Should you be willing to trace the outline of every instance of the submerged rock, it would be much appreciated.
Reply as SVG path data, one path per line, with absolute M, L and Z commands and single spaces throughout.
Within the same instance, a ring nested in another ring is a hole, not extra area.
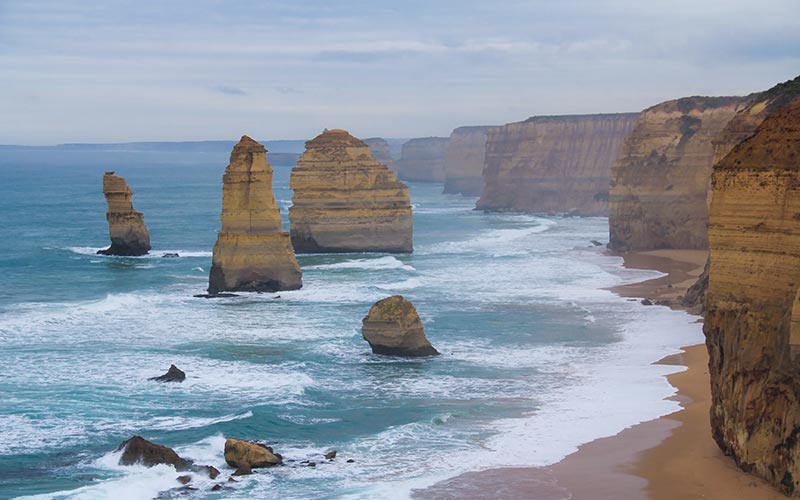
M 239 468 L 256 468 L 269 467 L 280 464 L 282 460 L 281 456 L 274 453 L 271 447 L 258 443 L 230 438 L 225 441 L 224 456 L 227 464 L 232 467 Z
M 99 250 L 97 254 L 124 256 L 138 256 L 147 254 L 150 249 L 150 235 L 144 223 L 144 218 L 142 213 L 134 210 L 132 204 L 132 192 L 124 179 L 113 172 L 105 172 L 103 179 L 103 190 L 108 206 L 106 216 L 109 226 L 111 245 L 108 249 Z
M 408 190 L 390 169 L 373 158 L 367 145 L 344 130 L 328 130 L 306 143 L 306 150 L 292 170 L 290 186 L 294 191 L 293 204 L 289 211 L 292 245 L 297 253 L 374 252 L 408 253 L 413 250 L 413 219 Z
M 149 380 L 161 382 L 183 382 L 186 377 L 185 373 L 173 364 L 172 364 L 166 373 L 160 376 L 150 378 Z
M 413 304 L 401 296 L 395 295 L 378 301 L 371 307 L 368 314 L 362 321 L 362 335 L 367 340 L 375 354 L 417 357 L 438 355 L 439 353 L 426 338 L 422 323 Z
M 213 250 L 212 267 L 210 272 L 208 292 L 213 295 L 223 291 L 264 291 L 268 292 L 299 289 L 302 285 L 302 274 L 294 254 L 289 234 L 281 231 L 281 218 L 272 190 L 273 171 L 266 159 L 266 149 L 261 144 L 244 135 L 232 151 L 223 179 L 223 194 L 220 232 Z

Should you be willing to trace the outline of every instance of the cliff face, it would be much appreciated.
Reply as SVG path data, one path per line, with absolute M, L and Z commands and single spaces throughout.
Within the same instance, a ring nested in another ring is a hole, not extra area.
M 306 143 L 306 150 L 291 173 L 290 187 L 294 190 L 293 205 L 289 210 L 292 242 L 297 253 L 334 252 L 379 252 L 410 253 L 413 248 L 413 220 L 408 189 L 389 168 L 375 160 L 366 144 L 343 130 L 328 130 Z
M 412 139 L 402 145 L 401 159 L 394 164 L 398 177 L 403 180 L 425 182 L 444 182 L 445 178 L 444 161 L 448 138 L 434 137 Z
M 136 256 L 147 254 L 151 247 L 149 233 L 144 223 L 144 218 L 142 213 L 134 210 L 132 204 L 132 193 L 124 178 L 118 176 L 113 172 L 105 172 L 103 179 L 103 190 L 108 206 L 106 216 L 109 226 L 111 245 L 108 249 L 103 249 L 96 253 L 105 255 Z
M 484 165 L 486 144 L 488 137 L 488 131 L 493 127 L 483 126 L 457 128 L 452 132 L 446 148 L 444 161 L 445 177 L 444 193 L 459 194 L 470 196 L 478 196 L 482 193 L 483 181 L 482 173 Z
M 394 169 L 394 160 L 392 157 L 390 147 L 387 141 L 382 138 L 370 138 L 362 140 L 369 148 L 370 152 L 375 160 L 391 169 Z
M 609 227 L 611 248 L 622 250 L 656 249 L 660 248 L 703 249 L 708 248 L 707 233 L 708 214 L 707 197 L 715 148 L 713 142 L 734 116 L 747 102 L 746 98 L 734 97 L 688 97 L 659 104 L 642 112 L 634 130 L 625 142 L 619 159 L 612 168 L 610 187 Z
M 742 468 L 760 475 L 790 495 L 800 495 L 800 317 L 800 146 L 800 101 L 766 117 L 752 137 L 737 146 L 714 167 L 709 232 L 711 256 L 704 332 L 710 357 L 709 364 L 712 394 L 711 423 L 714 438 L 724 452 L 732 456 Z
M 261 144 L 244 135 L 232 151 L 223 179 L 223 191 L 221 227 L 213 252 L 208 291 L 213 294 L 223 291 L 271 291 L 299 289 L 302 285 L 301 272 L 293 251 L 289 234 L 281 231 L 281 218 L 272 191 L 272 170 L 266 159 L 266 150 Z
M 603 215 L 607 213 L 608 186 L 610 166 L 617 157 L 623 140 L 633 128 L 637 115 L 632 113 L 614 114 L 533 117 L 523 122 L 508 124 L 490 131 L 486 148 L 483 194 L 477 204 L 478 209 L 497 211 L 553 212 L 569 212 L 581 215 Z

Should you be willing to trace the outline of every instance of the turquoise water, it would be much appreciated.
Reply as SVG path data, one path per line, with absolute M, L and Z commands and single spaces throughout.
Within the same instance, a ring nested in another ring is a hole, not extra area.
M 465 471 L 494 466 L 542 465 L 559 460 L 580 444 L 674 410 L 677 404 L 662 399 L 673 392 L 662 376 L 676 367 L 652 366 L 652 362 L 702 338 L 694 317 L 621 299 L 601 288 L 651 277 L 653 273 L 627 271 L 588 242 L 607 239 L 607 219 L 481 213 L 472 210 L 475 199 L 441 195 L 439 184 L 410 184 L 415 222 L 415 252 L 410 255 L 355 254 L 299 256 L 305 286 L 299 291 L 210 300 L 192 297 L 205 289 L 219 217 L 225 154 L 5 151 L 0 158 L 0 219 L 5 237 L 0 247 L 0 270 L 5 284 L 0 294 L 0 498 L 35 495 L 39 498 L 151 498 L 174 493 L 176 473 L 168 468 L 120 467 L 113 450 L 133 433 L 175 448 L 181 455 L 216 466 L 229 476 L 221 453 L 225 436 L 267 441 L 287 459 L 287 465 L 253 474 L 221 492 L 209 492 L 212 482 L 197 476 L 191 498 L 407 498 L 413 489 Z M 360 334 L 360 322 L 374 301 L 399 292 L 415 303 L 431 340 L 443 356 L 418 361 L 374 356 Z M 154 244 L 150 257 L 132 258 L 96 256 L 94 251 L 108 244 L 101 173 L 114 169 L 133 187 L 135 208 L 143 212 Z M 284 217 L 290 204 L 289 167 L 275 165 L 275 193 Z M 188 373 L 184 384 L 156 384 L 146 379 L 164 372 L 172 362 Z M 340 452 L 336 460 L 312 468 L 299 466 L 300 460 L 319 460 L 331 448 Z M 166 252 L 179 252 L 180 259 L 160 258 Z

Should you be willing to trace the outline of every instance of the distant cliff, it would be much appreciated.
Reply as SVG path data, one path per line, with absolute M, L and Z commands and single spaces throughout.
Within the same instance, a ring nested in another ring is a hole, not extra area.
M 765 118 L 751 137 L 735 147 L 714 167 L 709 229 L 710 261 L 707 307 L 704 329 L 710 358 L 709 365 L 712 393 L 711 424 L 713 437 L 724 452 L 732 456 L 740 467 L 763 477 L 789 495 L 800 496 L 800 100 Z
M 392 158 L 390 146 L 388 142 L 385 139 L 377 137 L 364 139 L 363 141 L 369 148 L 370 152 L 375 160 L 388 167 L 394 170 L 394 159 Z
M 622 250 L 656 249 L 660 248 L 707 249 L 707 227 L 708 217 L 707 196 L 715 148 L 713 142 L 734 116 L 748 102 L 746 97 L 688 97 L 661 103 L 642 112 L 634 130 L 626 140 L 619 158 L 611 170 L 609 219 L 610 248 Z
M 637 117 L 635 113 L 533 117 L 523 122 L 507 124 L 489 131 L 485 157 L 483 194 L 477 204 L 478 209 L 498 211 L 555 212 L 569 212 L 582 215 L 599 215 L 607 213 L 608 185 L 611 165 L 616 159 L 623 141 L 633 128 Z
M 485 126 L 458 127 L 452 132 L 446 148 L 444 161 L 445 177 L 444 193 L 459 194 L 470 196 L 478 196 L 482 193 L 483 181 L 482 172 L 484 167 L 486 143 L 488 138 L 488 131 L 493 127 Z
M 445 152 L 449 139 L 440 137 L 429 137 L 412 139 L 402 145 L 401 158 L 395 164 L 395 169 L 399 178 L 408 181 L 431 182 L 444 182 L 445 178 L 444 164 Z

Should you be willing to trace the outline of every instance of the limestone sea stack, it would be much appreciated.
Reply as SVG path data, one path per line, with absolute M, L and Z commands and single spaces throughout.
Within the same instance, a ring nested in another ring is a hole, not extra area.
M 800 102 L 795 102 L 764 119 L 751 138 L 739 144 L 715 166 L 711 183 L 713 192 L 710 210 L 709 238 L 711 259 L 704 329 L 708 351 L 712 398 L 711 409 L 712 435 L 722 450 L 733 458 L 741 468 L 763 477 L 788 495 L 800 496 L 800 335 Z
M 444 165 L 445 173 L 445 183 L 443 192 L 447 194 L 461 194 L 467 196 L 478 196 L 482 193 L 483 181 L 482 173 L 484 165 L 486 144 L 488 137 L 488 131 L 493 127 L 485 126 L 470 126 L 456 128 L 451 134 L 446 148 Z
M 150 235 L 144 223 L 144 218 L 142 213 L 134 210 L 132 204 L 132 192 L 124 179 L 113 172 L 105 172 L 103 179 L 103 190 L 108 206 L 106 216 L 109 226 L 111 245 L 108 249 L 99 250 L 97 254 L 124 256 L 138 256 L 147 254 L 150 249 Z
M 413 304 L 400 295 L 396 295 L 378 301 L 371 307 L 368 314 L 362 321 L 362 336 L 367 340 L 375 354 L 415 357 L 431 356 L 440 354 L 426 338 L 421 320 Z
M 616 250 L 643 250 L 667 248 L 682 249 L 706 249 L 708 216 L 707 197 L 714 156 L 714 141 L 734 116 L 748 102 L 745 97 L 688 97 L 662 103 L 641 112 L 634 130 L 625 142 L 619 159 L 612 168 L 610 187 L 609 231 L 610 237 L 609 247 Z
M 266 148 L 246 135 L 233 148 L 223 179 L 221 226 L 213 252 L 208 291 L 211 295 L 224 291 L 260 291 L 269 292 L 299 289 L 302 285 L 302 274 L 294 254 L 289 234 L 281 231 L 281 220 L 272 189 L 273 172 L 266 158 Z
M 402 145 L 401 158 L 395 164 L 395 169 L 399 178 L 404 181 L 427 182 L 444 182 L 445 178 L 444 162 L 446 149 L 449 139 L 444 137 L 413 138 Z
M 289 210 L 292 243 L 297 253 L 377 252 L 406 253 L 413 251 L 413 218 L 408 189 L 390 169 L 373 158 L 367 145 L 344 130 L 334 129 L 326 131 L 306 143 L 306 149 L 291 172 L 290 187 L 294 190 L 293 203 Z
M 484 184 L 481 197 L 475 206 L 479 209 L 490 211 L 555 212 L 579 215 L 606 215 L 608 207 L 608 185 L 611 166 L 617 158 L 623 141 L 635 125 L 637 114 L 633 113 L 554 116 L 536 116 L 522 122 L 508 124 L 490 131 L 487 139 L 483 176 Z
M 391 154 L 390 144 L 385 139 L 376 137 L 374 138 L 367 138 L 362 141 L 367 144 L 374 159 L 380 163 L 394 170 L 394 160 Z

